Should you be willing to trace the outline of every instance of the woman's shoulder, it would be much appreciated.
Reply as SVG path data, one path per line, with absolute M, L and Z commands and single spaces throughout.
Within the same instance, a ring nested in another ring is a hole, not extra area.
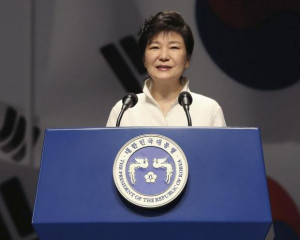
M 191 93 L 193 100 L 194 103 L 203 104 L 205 104 L 213 106 L 219 106 L 218 102 L 212 98 L 206 96 L 198 93 L 191 92 Z

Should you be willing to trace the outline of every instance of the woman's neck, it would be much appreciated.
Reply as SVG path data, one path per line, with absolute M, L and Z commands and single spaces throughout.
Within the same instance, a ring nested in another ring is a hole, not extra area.
M 178 96 L 182 90 L 183 86 L 180 80 L 178 80 L 175 85 L 173 81 L 172 84 L 164 83 L 158 83 L 151 80 L 152 82 L 150 91 L 152 96 L 159 105 L 164 115 L 165 116 L 171 108 L 172 104 L 176 101 Z

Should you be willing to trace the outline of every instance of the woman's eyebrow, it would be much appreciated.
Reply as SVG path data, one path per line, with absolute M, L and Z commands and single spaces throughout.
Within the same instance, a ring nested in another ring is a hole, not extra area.
M 149 44 L 159 44 L 160 42 L 156 40 L 157 41 L 150 41 Z
M 151 44 L 161 44 L 161 42 L 156 40 L 149 42 L 149 46 Z M 168 44 L 181 44 L 181 42 L 179 41 L 172 41 L 168 42 Z

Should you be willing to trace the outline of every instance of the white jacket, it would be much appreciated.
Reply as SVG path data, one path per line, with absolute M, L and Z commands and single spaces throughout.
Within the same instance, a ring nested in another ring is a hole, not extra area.
M 138 98 L 138 102 L 134 107 L 129 109 L 125 112 L 121 121 L 120 126 L 188 126 L 186 115 L 182 106 L 178 103 L 178 99 L 174 102 L 166 116 L 164 116 L 157 102 L 153 98 L 149 89 L 150 79 L 147 79 L 144 84 L 143 93 L 137 94 Z M 192 122 L 192 126 L 205 127 L 225 127 L 226 125 L 222 109 L 216 101 L 202 95 L 191 92 L 188 86 L 189 82 L 186 80 L 182 91 L 189 91 L 193 99 L 193 101 L 190 107 L 190 113 Z M 122 106 L 122 100 L 120 100 L 111 110 L 106 127 L 112 127 L 116 126 L 116 122 Z

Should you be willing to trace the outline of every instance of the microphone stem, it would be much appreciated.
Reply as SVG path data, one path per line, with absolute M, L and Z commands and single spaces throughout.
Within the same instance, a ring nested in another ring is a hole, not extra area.
M 186 114 L 188 123 L 188 126 L 192 126 L 192 122 L 189 111 L 189 106 L 188 105 L 184 105 L 184 110 Z
M 123 107 L 122 108 L 120 112 L 116 123 L 116 127 L 119 127 L 120 125 L 121 120 L 124 113 L 126 109 L 127 108 Z

